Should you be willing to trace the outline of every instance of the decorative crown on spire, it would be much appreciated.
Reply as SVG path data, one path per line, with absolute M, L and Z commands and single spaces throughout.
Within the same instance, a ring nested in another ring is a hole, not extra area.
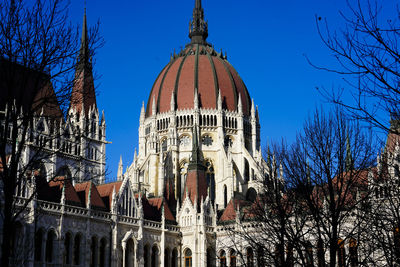
M 201 4 L 201 0 L 195 0 L 195 7 L 193 11 L 193 17 L 191 22 L 190 20 L 189 29 L 189 36 L 191 39 L 191 43 L 196 43 L 205 44 L 208 36 L 208 24 L 204 19 L 204 11 Z

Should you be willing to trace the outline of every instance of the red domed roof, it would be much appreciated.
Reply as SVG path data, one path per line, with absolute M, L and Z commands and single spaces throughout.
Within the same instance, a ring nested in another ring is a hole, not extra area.
M 220 90 L 222 102 L 222 108 L 232 111 L 237 111 L 239 94 L 241 97 L 243 113 L 249 116 L 251 105 L 250 98 L 245 85 L 236 71 L 221 53 L 217 53 L 211 46 L 206 43 L 191 43 L 178 54 L 174 56 L 161 72 L 155 82 L 151 91 L 147 104 L 146 117 L 153 115 L 152 112 L 153 98 L 155 101 L 157 114 L 170 111 L 171 107 L 171 97 L 174 93 L 175 110 L 190 109 L 194 107 L 194 97 L 195 87 L 198 91 L 199 107 L 206 109 L 216 109 L 218 104 L 218 89 Z

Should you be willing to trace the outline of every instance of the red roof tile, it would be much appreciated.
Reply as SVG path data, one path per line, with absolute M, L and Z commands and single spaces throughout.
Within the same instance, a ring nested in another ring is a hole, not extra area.
M 96 207 L 102 209 L 106 209 L 106 207 L 100 196 L 100 195 L 96 187 L 93 183 L 89 181 L 90 182 L 78 183 L 80 184 L 75 184 L 75 189 L 82 203 L 86 206 L 89 194 L 89 190 L 90 191 L 90 195 L 91 199 L 90 198 L 90 203 L 92 207 Z
M 190 44 L 183 50 L 181 54 L 171 61 L 161 72 L 154 84 L 147 103 L 146 116 L 148 117 L 152 115 L 152 107 L 153 97 L 155 98 L 156 106 L 156 111 L 162 113 L 170 110 L 170 104 L 172 93 L 176 97 L 175 101 L 177 110 L 181 110 L 187 108 L 193 108 L 194 104 L 194 93 L 196 86 L 198 90 L 200 107 L 217 109 L 218 90 L 220 90 L 223 103 L 223 108 L 233 111 L 237 111 L 238 96 L 241 95 L 243 107 L 243 113 L 250 116 L 250 96 L 241 78 L 231 64 L 210 46 L 200 45 L 197 50 L 197 44 Z

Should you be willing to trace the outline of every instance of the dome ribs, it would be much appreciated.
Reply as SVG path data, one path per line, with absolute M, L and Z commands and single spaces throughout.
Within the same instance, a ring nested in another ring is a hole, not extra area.
M 218 79 L 215 68 L 213 61 L 211 58 L 210 53 L 207 53 L 207 56 L 211 66 L 213 73 L 214 80 L 215 102 L 215 107 L 218 107 Z
M 230 70 L 230 72 L 234 74 L 233 77 L 233 78 L 235 82 L 238 93 L 240 93 L 242 99 L 243 109 L 243 113 L 247 115 L 251 114 L 250 113 L 250 105 L 251 101 L 246 87 L 243 81 L 240 76 L 230 63 L 227 61 L 226 60 L 226 64 Z
M 232 79 L 232 77 L 224 64 L 222 59 L 218 57 L 213 57 L 213 59 L 215 67 L 218 77 L 219 86 L 219 90 L 221 91 L 222 102 L 223 104 L 223 108 L 228 110 L 235 111 L 237 103 L 236 98 L 236 92 L 234 83 Z M 233 94 L 233 96 L 229 91 L 230 89 Z
M 177 105 L 179 109 L 189 109 L 193 108 L 194 100 L 194 72 L 193 70 L 195 61 L 193 45 L 188 52 L 189 55 L 186 57 L 185 62 L 182 66 L 179 73 L 177 77 Z
M 216 100 L 218 95 L 217 91 L 217 87 L 215 85 L 214 71 L 213 67 L 210 63 L 206 55 L 199 55 L 198 79 L 199 77 L 198 83 L 198 87 L 200 96 L 199 98 L 201 101 L 201 107 L 207 109 L 214 109 L 218 106 Z
M 164 73 L 173 63 L 174 62 L 167 64 L 162 70 L 158 76 L 156 80 L 153 85 L 152 90 L 151 88 L 150 94 L 146 107 L 146 115 L 147 117 L 153 115 L 152 113 L 151 115 L 151 102 L 153 98 L 153 95 L 157 93 L 157 100 L 159 95 L 158 95 L 160 88 L 158 85 L 158 84 L 161 80 L 160 79 L 161 76 L 165 77 L 165 73 Z M 158 86 L 158 88 L 157 92 L 153 91 L 157 88 Z
M 194 44 L 189 44 L 180 52 L 178 56 L 166 65 L 157 78 L 150 93 L 146 111 L 146 117 L 153 115 L 151 109 L 153 98 L 156 99 L 156 113 L 163 113 L 171 111 L 171 96 L 175 95 L 175 110 L 189 110 L 194 108 L 194 93 L 197 87 L 198 94 L 199 108 L 205 109 L 218 109 L 218 95 L 220 90 L 223 103 L 223 108 L 232 112 L 238 111 L 239 94 L 241 97 L 243 114 L 247 116 L 250 114 L 250 97 L 246 87 L 240 76 L 230 63 L 210 46 L 196 43 Z
M 233 76 L 228 67 L 225 63 L 226 62 L 225 60 L 218 57 L 218 61 L 219 59 L 222 63 L 225 69 L 229 76 L 231 82 L 233 95 L 234 97 L 234 109 L 232 110 L 236 111 L 237 103 L 238 100 L 237 89 Z M 222 52 L 221 53 L 222 55 Z
M 162 113 L 170 110 L 170 105 L 171 95 L 173 91 L 175 79 L 175 74 L 177 70 L 182 63 L 184 59 L 184 58 L 180 57 L 171 64 L 171 65 L 164 76 L 160 85 L 160 88 L 158 96 L 157 103 L 158 112 Z

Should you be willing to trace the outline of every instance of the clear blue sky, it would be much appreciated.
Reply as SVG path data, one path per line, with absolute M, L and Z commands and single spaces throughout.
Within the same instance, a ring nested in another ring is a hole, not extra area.
M 222 48 L 228 55 L 228 59 L 238 72 L 246 84 L 251 96 L 259 107 L 262 145 L 266 147 L 267 141 L 280 140 L 283 136 L 290 142 L 301 128 L 304 120 L 318 106 L 327 105 L 315 88 L 319 86 L 329 87 L 344 85 L 339 76 L 315 70 L 307 62 L 304 55 L 308 56 L 317 64 L 335 64 L 329 52 L 323 45 L 317 33 L 315 21 L 316 15 L 327 19 L 332 26 L 341 26 L 339 10 L 346 10 L 346 0 L 310 0 L 304 1 L 292 0 L 280 1 L 258 0 L 202 0 L 209 27 L 208 42 L 212 43 L 218 51 Z M 106 42 L 104 47 L 97 52 L 95 70 L 101 76 L 97 83 L 98 95 L 97 100 L 99 108 L 105 110 L 107 129 L 107 139 L 112 142 L 107 148 L 107 165 L 109 178 L 115 177 L 120 154 L 123 158 L 124 168 L 131 164 L 135 148 L 138 142 L 138 124 L 142 101 L 146 102 L 154 81 L 161 70 L 168 62 L 173 49 L 180 50 L 188 41 L 188 27 L 194 5 L 194 0 L 177 0 L 173 1 L 159 0 L 120 0 L 115 2 L 102 0 L 87 0 L 87 14 L 88 24 L 92 25 L 100 19 L 101 27 L 100 31 Z M 71 18 L 74 23 L 81 24 L 84 2 L 75 0 L 71 4 Z M 384 1 L 385 6 L 394 7 L 396 0 Z

